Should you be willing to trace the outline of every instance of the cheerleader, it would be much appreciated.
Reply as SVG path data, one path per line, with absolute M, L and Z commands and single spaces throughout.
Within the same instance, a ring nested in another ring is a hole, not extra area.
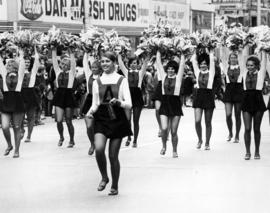
M 0 71 L 2 76 L 3 82 L 3 99 L 1 121 L 2 119 L 2 130 L 8 146 L 5 151 L 4 155 L 8 155 L 13 148 L 11 141 L 11 137 L 9 128 L 10 126 L 10 122 L 12 122 L 13 129 L 14 133 L 15 147 L 13 158 L 19 158 L 19 152 L 21 137 L 21 124 L 23 120 L 24 114 L 24 108 L 23 99 L 21 93 L 22 84 L 24 76 L 25 64 L 22 51 L 20 51 L 19 63 L 13 59 L 7 59 L 6 67 L 3 63 L 2 57 L 0 55 Z
M 120 172 L 120 165 L 118 157 L 122 139 L 123 138 L 132 134 L 128 120 L 124 109 L 130 109 L 132 106 L 130 93 L 127 80 L 122 76 L 116 73 L 116 56 L 111 52 L 105 52 L 101 58 L 101 67 L 103 72 L 102 76 L 93 82 L 93 103 L 87 115 L 89 118 L 94 116 L 95 120 L 94 130 L 95 136 L 95 150 L 97 163 L 102 177 L 102 179 L 98 187 L 98 191 L 104 190 L 109 180 L 107 173 L 105 151 L 107 139 L 110 139 L 109 144 L 109 158 L 111 166 L 112 182 L 111 189 L 109 195 L 118 195 L 118 183 Z
M 129 86 L 132 102 L 133 120 L 134 136 L 133 145 L 132 147 L 136 148 L 137 146 L 137 140 L 139 132 L 139 121 L 142 109 L 144 105 L 143 97 L 141 88 L 143 79 L 146 72 L 147 64 L 149 59 L 145 59 L 142 66 L 140 70 L 138 70 L 139 60 L 135 57 L 131 57 L 128 61 L 128 68 L 124 65 L 121 54 L 118 54 L 118 60 L 119 66 L 122 71 L 124 75 L 128 80 Z M 131 139 L 129 136 L 128 139 L 125 146 L 129 146 Z M 131 112 L 129 109 L 129 117 L 128 115 L 130 121 L 131 119 Z
M 57 127 L 60 137 L 59 141 L 58 146 L 62 146 L 64 140 L 63 131 L 63 118 L 65 113 L 65 118 L 70 138 L 69 145 L 66 147 L 71 148 L 75 145 L 74 138 L 74 128 L 72 122 L 73 110 L 76 106 L 73 90 L 73 86 L 76 73 L 76 63 L 75 58 L 73 53 L 70 53 L 70 57 L 66 56 L 62 57 L 60 63 L 60 67 L 57 60 L 56 50 L 54 49 L 52 52 L 52 58 L 53 66 L 56 76 L 56 85 L 57 89 L 53 100 L 53 104 L 55 107 Z
M 260 128 L 264 112 L 266 111 L 266 105 L 265 105 L 262 93 L 263 86 L 266 73 L 266 66 L 265 68 L 266 61 L 266 57 L 269 59 L 265 52 L 261 52 L 262 59 L 261 63 L 258 57 L 253 55 L 248 57 L 246 64 L 246 70 L 244 71 L 243 78 L 244 96 L 242 105 L 243 117 L 245 129 L 244 136 L 246 151 L 245 160 L 249 160 L 251 157 L 250 144 L 251 146 L 251 138 L 252 120 L 253 122 L 253 126 L 255 146 L 255 152 L 254 159 L 260 159 L 260 145 L 261 135 Z
M 82 108 L 82 112 L 85 116 L 89 110 L 92 104 L 92 89 L 93 81 L 98 78 L 101 73 L 100 63 L 97 61 L 93 61 L 91 64 L 91 68 L 89 67 L 88 54 L 86 53 L 84 54 L 83 63 L 84 71 L 86 79 L 87 87 L 87 91 L 88 95 L 87 95 L 86 99 Z M 86 116 L 85 119 L 86 126 L 87 130 L 87 134 L 90 141 L 91 145 L 89 149 L 88 154 L 91 155 L 93 154 L 95 149 L 94 140 L 94 129 L 93 127 L 94 123 L 94 119 Z
M 30 66 L 30 58 L 25 58 L 25 68 L 24 77 L 22 85 L 22 89 L 21 91 L 24 103 L 25 115 L 26 113 L 27 119 L 28 133 L 25 142 L 31 142 L 31 137 L 35 121 L 35 116 L 36 108 L 37 108 L 39 104 L 37 98 L 37 96 L 35 90 L 35 84 L 37 71 L 39 67 L 39 56 L 36 50 L 35 51 L 35 57 L 33 66 L 31 70 L 31 72 L 29 72 Z M 22 137 L 23 139 L 24 131 L 24 125 L 22 121 Z
M 202 139 L 202 131 L 201 122 L 203 111 L 205 115 L 206 135 L 205 150 L 210 150 L 210 144 L 209 144 L 211 136 L 212 130 L 212 117 L 215 106 L 213 87 L 214 76 L 215 74 L 215 70 L 214 55 L 212 50 L 209 55 L 206 53 L 202 53 L 197 58 L 196 52 L 191 59 L 196 79 L 196 84 L 195 84 L 193 105 L 195 117 L 195 127 L 198 138 L 197 148 L 200 149 L 203 142 Z
M 182 109 L 182 105 L 180 97 L 180 92 L 182 80 L 184 69 L 185 59 L 183 55 L 181 57 L 180 67 L 176 61 L 170 61 L 166 64 L 165 71 L 164 69 L 161 60 L 160 52 L 158 50 L 156 59 L 157 61 L 157 69 L 162 80 L 162 99 L 160 109 L 159 111 L 161 120 L 162 136 L 162 141 L 163 147 L 161 150 L 160 155 L 164 155 L 166 151 L 166 145 L 168 133 L 168 124 L 170 123 L 172 143 L 173 149 L 173 157 L 176 158 L 178 157 L 177 150 L 178 138 L 177 131 L 179 124 L 180 119 L 183 114 Z
M 234 143 L 239 143 L 239 134 L 241 127 L 241 106 L 243 99 L 243 86 L 242 81 L 243 77 L 244 65 L 245 58 L 247 54 L 247 48 L 238 52 L 235 51 L 228 54 L 228 48 L 222 48 L 221 54 L 222 62 L 221 67 L 225 76 L 225 86 L 226 84 L 225 91 L 223 101 L 225 103 L 226 121 L 229 132 L 229 137 L 228 135 L 227 141 L 231 141 L 233 135 L 232 126 L 233 128 L 232 113 L 234 107 L 235 117 L 236 131 L 235 136 Z

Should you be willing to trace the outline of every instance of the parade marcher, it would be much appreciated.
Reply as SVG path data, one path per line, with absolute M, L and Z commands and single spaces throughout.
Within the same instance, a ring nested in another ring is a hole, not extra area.
M 231 141 L 233 137 L 233 132 L 232 127 L 233 129 L 232 113 L 234 107 L 235 121 L 236 129 L 234 143 L 239 143 L 239 134 L 241 127 L 241 106 L 243 99 L 243 73 L 245 68 L 244 59 L 247 55 L 247 48 L 241 50 L 228 53 L 228 49 L 224 47 L 221 50 L 221 58 L 222 62 L 221 66 L 223 70 L 225 77 L 225 91 L 223 101 L 225 103 L 226 121 L 229 132 L 229 137 L 228 135 L 227 141 Z
M 202 137 L 202 129 L 201 122 L 203 111 L 205 115 L 206 137 L 205 146 L 205 150 L 210 150 L 210 141 L 212 130 L 212 119 L 213 111 L 215 107 L 214 93 L 212 89 L 213 88 L 213 84 L 215 72 L 215 68 L 214 55 L 212 50 L 209 55 L 205 52 L 200 54 L 201 55 L 194 54 L 191 59 L 193 66 L 194 72 L 196 79 L 196 81 L 193 98 L 193 105 L 195 117 L 195 127 L 198 138 L 197 148 L 200 149 L 203 142 Z
M 23 51 L 20 51 L 19 62 L 14 59 L 7 59 L 5 66 L 1 57 L 0 58 L 0 70 L 3 80 L 3 100 L 1 120 L 2 120 L 2 129 L 8 146 L 5 151 L 4 155 L 8 155 L 13 148 L 11 141 L 11 136 L 9 128 L 10 128 L 10 124 L 11 120 L 14 132 L 15 148 L 13 157 L 16 158 L 20 157 L 19 151 L 21 139 L 21 124 L 23 120 L 24 114 L 24 108 L 23 99 L 21 93 L 22 84 L 24 76 L 25 66 L 24 56 Z
M 149 108 L 153 108 L 152 98 L 154 90 L 154 76 L 155 72 L 154 67 L 155 66 L 149 65 L 146 70 L 146 73 L 144 78 L 145 92 L 145 107 Z
M 39 55 L 35 49 L 35 57 L 33 66 L 30 69 L 30 62 L 31 62 L 30 58 L 25 57 L 27 58 L 24 59 L 25 63 L 25 69 L 21 92 L 23 98 L 24 104 L 25 114 L 27 118 L 27 126 L 28 128 L 27 137 L 24 142 L 31 142 L 31 137 L 33 129 L 35 122 L 35 116 L 36 110 L 38 106 L 37 94 L 36 94 L 34 86 L 35 86 L 37 72 L 39 67 Z M 22 139 L 24 134 L 24 131 L 25 133 L 23 121 L 22 124 Z
M 254 159 L 260 159 L 260 146 L 261 134 L 260 129 L 263 115 L 266 110 L 266 105 L 265 105 L 262 93 L 263 86 L 266 73 L 266 57 L 269 62 L 269 57 L 265 52 L 261 52 L 261 62 L 258 57 L 253 55 L 248 57 L 246 64 L 246 70 L 244 71 L 243 78 L 244 96 L 242 105 L 243 117 L 244 124 L 245 128 L 244 136 L 246 151 L 245 160 L 249 160 L 251 157 L 250 144 L 251 146 L 251 140 L 252 120 L 253 122 L 253 126 L 255 146 L 255 152 Z M 267 65 L 270 63 L 268 62 Z
M 59 141 L 58 146 L 62 146 L 64 139 L 63 130 L 63 119 L 65 114 L 65 120 L 67 125 L 70 138 L 69 145 L 66 147 L 71 148 L 75 145 L 74 138 L 74 127 L 72 123 L 73 110 L 76 105 L 74 97 L 73 87 L 76 71 L 76 63 L 75 58 L 73 53 L 70 53 L 71 56 L 65 55 L 61 58 L 60 65 L 58 64 L 56 51 L 54 48 L 52 51 L 52 56 L 53 66 L 56 76 L 56 85 L 57 89 L 53 101 L 53 105 L 55 106 L 57 127 L 60 137 Z
M 122 139 L 123 138 L 132 134 L 129 122 L 124 109 L 131 108 L 132 104 L 127 79 L 116 73 L 116 55 L 112 52 L 105 52 L 102 56 L 100 62 L 103 73 L 102 76 L 93 82 L 93 102 L 91 107 L 87 114 L 87 116 L 95 118 L 94 133 L 95 131 L 95 150 L 97 163 L 102 177 L 102 179 L 98 187 L 98 191 L 104 190 L 109 180 L 107 172 L 107 166 L 105 152 L 107 139 L 110 139 L 109 144 L 109 158 L 111 166 L 112 183 L 109 195 L 118 195 L 118 183 L 120 172 L 120 165 L 118 157 Z
M 166 151 L 166 146 L 168 135 L 168 127 L 170 122 L 171 133 L 171 137 L 173 149 L 173 157 L 176 158 L 178 157 L 177 151 L 178 139 L 177 131 L 178 129 L 180 119 L 183 114 L 182 109 L 182 105 L 180 96 L 180 92 L 184 70 L 184 66 L 185 60 L 184 55 L 181 56 L 180 66 L 176 61 L 168 61 L 164 70 L 161 60 L 161 56 L 158 50 L 156 59 L 157 61 L 157 69 L 160 74 L 162 81 L 162 97 L 161 106 L 159 111 L 161 120 L 162 136 L 162 142 L 163 146 L 160 153 L 162 155 L 164 155 Z
M 134 136 L 133 143 L 132 147 L 136 148 L 137 146 L 137 140 L 139 132 L 139 121 L 142 109 L 144 105 L 143 97 L 141 88 L 143 79 L 146 72 L 147 64 L 149 59 L 145 59 L 142 66 L 140 70 L 138 70 L 138 66 L 139 62 L 137 58 L 138 57 L 133 57 L 129 58 L 128 64 L 128 68 L 124 65 L 121 54 L 118 54 L 118 60 L 119 66 L 122 71 L 123 72 L 125 77 L 128 79 L 131 96 L 132 102 L 132 111 L 129 112 L 134 114 L 133 115 L 133 122 Z M 131 141 L 131 137 L 128 137 L 126 144 L 128 147 Z M 129 117 L 130 121 L 131 119 L 131 113 Z
M 83 63 L 84 71 L 86 79 L 87 91 L 87 96 L 84 103 L 82 110 L 82 114 L 86 115 L 86 114 L 89 110 L 92 104 L 92 87 L 94 80 L 98 78 L 100 76 L 101 72 L 100 64 L 97 60 L 90 62 L 90 67 L 89 64 L 88 55 L 86 52 L 84 55 Z M 85 119 L 86 126 L 87 130 L 87 134 L 90 141 L 91 145 L 89 149 L 88 154 L 91 155 L 93 154 L 95 149 L 94 138 L 94 118 L 90 118 L 86 116 Z

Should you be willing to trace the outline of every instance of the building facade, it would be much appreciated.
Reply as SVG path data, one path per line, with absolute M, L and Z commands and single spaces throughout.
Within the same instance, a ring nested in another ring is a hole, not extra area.
M 257 26 L 258 12 L 258 4 L 257 6 L 258 0 L 212 0 L 212 4 L 215 5 L 216 15 L 216 24 L 219 25 L 223 23 L 229 24 L 233 22 L 237 22 L 242 24 L 245 26 Z M 270 26 L 270 0 L 261 0 L 260 6 L 261 16 L 261 24 Z

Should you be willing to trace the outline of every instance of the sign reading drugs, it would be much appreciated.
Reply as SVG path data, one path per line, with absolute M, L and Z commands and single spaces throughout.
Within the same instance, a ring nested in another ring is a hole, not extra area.
M 149 14 L 150 0 L 128 0 L 130 1 L 122 0 L 19 0 L 19 8 L 21 8 L 19 12 L 19 20 L 25 20 L 62 23 L 82 24 L 82 18 L 84 18 L 86 12 L 87 16 L 86 19 L 90 19 L 91 24 L 95 25 L 104 26 L 122 26 L 143 27 L 147 27 L 149 23 Z
M 88 0 L 89 7 L 89 15 L 91 19 L 91 23 L 95 25 L 119 26 L 123 26 L 123 25 L 127 26 L 147 27 L 149 23 L 149 13 L 150 1 L 148 0 L 140 1 L 142 0 L 131 0 L 127 1 L 121 0 Z

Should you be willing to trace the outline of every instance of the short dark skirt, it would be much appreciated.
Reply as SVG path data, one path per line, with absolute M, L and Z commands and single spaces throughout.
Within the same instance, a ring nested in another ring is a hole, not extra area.
M 142 92 L 140 88 L 138 87 L 132 87 L 128 88 L 130 89 L 131 98 L 132 102 L 132 107 L 143 107 L 144 105 L 143 97 L 142 96 Z
M 195 89 L 194 88 L 193 99 L 193 108 L 209 109 L 213 109 L 215 108 L 215 104 L 214 93 L 212 89 L 203 89 L 199 88 Z
M 52 102 L 54 106 L 57 106 L 64 109 L 67 108 L 74 108 L 76 107 L 76 103 L 74 95 L 74 93 L 73 89 L 67 88 L 57 88 L 56 92 L 53 99 L 53 102 Z
M 269 97 L 268 106 L 267 104 L 267 109 L 270 110 L 270 99 Z
M 108 110 L 108 105 L 105 105 L 101 104 L 98 109 L 96 113 L 94 115 L 95 120 L 94 131 L 96 133 L 100 133 L 104 135 L 108 138 L 124 138 L 124 137 L 132 135 L 130 124 L 126 116 L 124 109 L 120 107 L 114 106 L 112 107 L 115 115 L 114 119 L 113 116 L 112 118 L 109 108 Z
M 243 84 L 241 83 L 229 83 L 225 85 L 227 86 L 226 87 L 223 102 L 226 103 L 242 103 L 243 101 L 243 92 L 244 94 L 243 88 Z
M 26 110 L 24 108 L 24 104 L 21 92 L 13 91 L 6 91 L 8 92 L 3 92 L 3 96 L 2 111 L 4 113 L 22 113 Z
M 162 81 L 159 81 L 154 93 L 152 97 L 152 100 L 155 101 L 157 100 L 160 101 L 162 100 Z
M 182 104 L 179 96 L 169 95 L 163 95 L 162 97 L 161 106 L 159 112 L 160 115 L 165 115 L 169 117 L 174 116 L 182 116 L 183 114 L 182 108 Z
M 24 104 L 24 107 L 26 111 L 27 111 L 34 108 L 38 107 L 39 103 L 38 105 L 38 98 L 34 88 L 22 88 L 21 92 Z
M 262 91 L 260 90 L 245 90 L 244 92 L 244 96 L 242 106 L 242 111 L 246 112 L 253 113 L 260 111 L 266 111 L 266 106 L 263 98 Z
M 88 94 L 85 100 L 83 105 L 82 109 L 81 113 L 82 111 L 82 114 L 86 115 L 90 108 L 92 104 L 92 94 Z

